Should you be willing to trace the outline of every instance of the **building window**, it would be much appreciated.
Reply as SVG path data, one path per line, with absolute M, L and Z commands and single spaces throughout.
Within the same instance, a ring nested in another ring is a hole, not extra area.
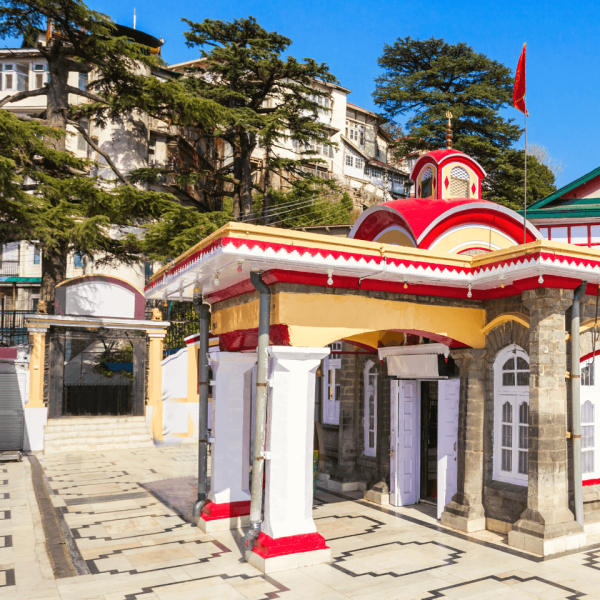
M 376 445 L 377 437 L 376 433 L 377 427 L 377 367 L 370 359 L 366 364 L 364 371 L 364 454 L 367 456 L 376 456 Z
M 428 198 L 432 196 L 432 192 L 433 172 L 431 168 L 432 167 L 428 167 L 423 174 L 421 180 L 421 198 Z
M 353 158 L 351 155 L 347 154 L 345 164 L 348 166 L 352 167 L 353 165 Z
M 519 485 L 527 485 L 528 473 L 529 425 L 529 363 L 527 355 L 521 348 L 511 345 L 499 353 L 494 365 L 494 422 L 494 479 Z
M 77 268 L 83 268 L 83 255 L 81 252 L 77 251 L 74 254 L 74 267 Z
M 46 81 L 46 77 L 47 65 L 39 63 L 34 63 L 32 68 L 33 72 L 33 81 L 34 89 L 39 89 L 43 88 Z
M 87 154 L 88 150 L 88 144 L 87 142 L 81 133 L 77 133 L 77 151 Z M 86 120 L 82 120 L 80 123 L 88 135 L 89 137 L 89 122 Z
M 597 451 L 595 439 L 596 437 L 596 407 L 599 390 L 596 388 L 595 377 L 595 361 L 591 358 L 581 363 L 581 377 L 580 381 L 581 399 L 581 428 L 582 468 L 583 481 L 595 480 L 600 477 L 600 469 L 598 465 Z
M 32 244 L 31 249 L 31 264 L 36 265 L 40 265 L 41 263 L 41 250 L 38 244 Z
M 322 422 L 325 424 L 339 424 L 339 409 L 341 389 L 340 379 L 341 359 L 342 342 L 334 342 L 330 347 L 330 354 L 323 362 L 323 413 Z
M 469 182 L 470 180 L 468 172 L 463 168 L 458 166 L 452 168 L 450 175 L 449 193 L 449 197 L 454 198 L 469 198 Z
M 87 73 L 79 73 L 78 82 L 78 86 L 80 90 L 87 91 L 88 87 L 89 79 L 89 74 Z
M 362 169 L 364 164 L 364 162 L 362 158 L 356 157 L 355 160 L 355 168 Z

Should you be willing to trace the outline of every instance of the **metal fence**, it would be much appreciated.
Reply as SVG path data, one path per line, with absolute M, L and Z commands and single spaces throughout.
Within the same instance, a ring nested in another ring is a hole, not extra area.
M 31 314 L 31 310 L 16 310 L 12 311 L 0 311 L 0 346 L 14 346 L 28 343 L 28 335 L 25 323 L 25 314 Z
M 19 266 L 19 261 L 4 261 L 0 260 L 0 276 L 18 276 Z
M 148 301 L 146 304 L 146 319 L 151 318 L 151 312 L 152 308 L 160 308 L 164 320 L 170 321 L 170 325 L 167 329 L 164 344 L 164 357 L 175 353 L 186 346 L 184 338 L 199 332 L 199 317 L 194 310 L 191 302 L 186 302 L 170 301 L 165 308 L 163 301 Z

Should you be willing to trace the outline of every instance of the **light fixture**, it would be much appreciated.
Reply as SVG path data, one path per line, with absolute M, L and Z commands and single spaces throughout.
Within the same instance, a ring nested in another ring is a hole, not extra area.
M 200 288 L 198 284 L 197 283 L 194 287 L 194 293 L 197 294 L 200 292 Z
M 219 278 L 219 273 L 218 270 L 215 274 L 214 280 L 213 283 L 214 286 L 218 286 L 220 285 Z
M 468 288 L 468 290 L 467 297 L 470 298 L 472 297 L 472 293 L 471 289 L 472 287 L 469 283 Z
M 237 263 L 237 272 L 240 273 L 243 271 L 242 265 L 243 265 L 244 260 L 238 260 Z
M 501 283 L 500 287 L 503 288 L 505 288 L 504 276 L 502 276 L 501 279 Z
M 328 276 L 327 283 L 329 286 L 333 285 L 333 281 L 332 277 L 333 273 L 333 269 L 329 269 L 327 270 Z
M 403 284 L 404 289 L 408 289 L 408 283 L 406 279 L 404 281 L 404 286 Z
M 168 306 L 168 297 L 166 292 L 165 291 L 163 298 L 163 306 L 166 307 Z
M 538 282 L 539 284 L 543 284 L 544 283 L 544 279 L 542 275 L 540 273 L 539 279 L 538 277 Z

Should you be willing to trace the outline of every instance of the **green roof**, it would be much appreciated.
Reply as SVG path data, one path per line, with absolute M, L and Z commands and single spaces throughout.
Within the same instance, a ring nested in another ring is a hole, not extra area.
M 41 277 L 35 278 L 37 277 L 28 277 L 6 276 L 0 276 L 0 283 L 41 283 Z
M 528 209 L 528 213 L 532 210 L 537 209 L 541 209 L 554 201 L 559 199 L 564 195 L 600 175 L 600 166 L 594 170 L 590 172 L 558 190 L 552 194 L 533 203 Z M 589 201 L 597 200 L 600 205 L 600 198 L 596 199 L 573 199 L 581 201 L 577 204 L 589 204 Z M 586 209 L 592 208 L 591 206 L 587 206 Z M 524 211 L 518 211 L 520 215 Z

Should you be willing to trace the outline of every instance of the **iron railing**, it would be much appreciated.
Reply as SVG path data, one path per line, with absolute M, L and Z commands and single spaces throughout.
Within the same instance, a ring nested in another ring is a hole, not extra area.
M 194 310 L 191 302 L 169 301 L 165 308 L 163 301 L 146 301 L 146 318 L 150 320 L 152 308 L 158 308 L 162 311 L 163 320 L 170 321 L 170 325 L 167 329 L 164 344 L 164 357 L 175 353 L 186 346 L 184 338 L 199 332 L 199 317 Z
M 0 276 L 18 276 L 19 268 L 19 261 L 6 261 L 0 260 Z
M 31 314 L 32 310 L 16 310 L 12 311 L 0 311 L 0 346 L 5 347 L 10 346 L 14 346 L 28 343 L 28 333 L 25 324 L 25 314 Z

